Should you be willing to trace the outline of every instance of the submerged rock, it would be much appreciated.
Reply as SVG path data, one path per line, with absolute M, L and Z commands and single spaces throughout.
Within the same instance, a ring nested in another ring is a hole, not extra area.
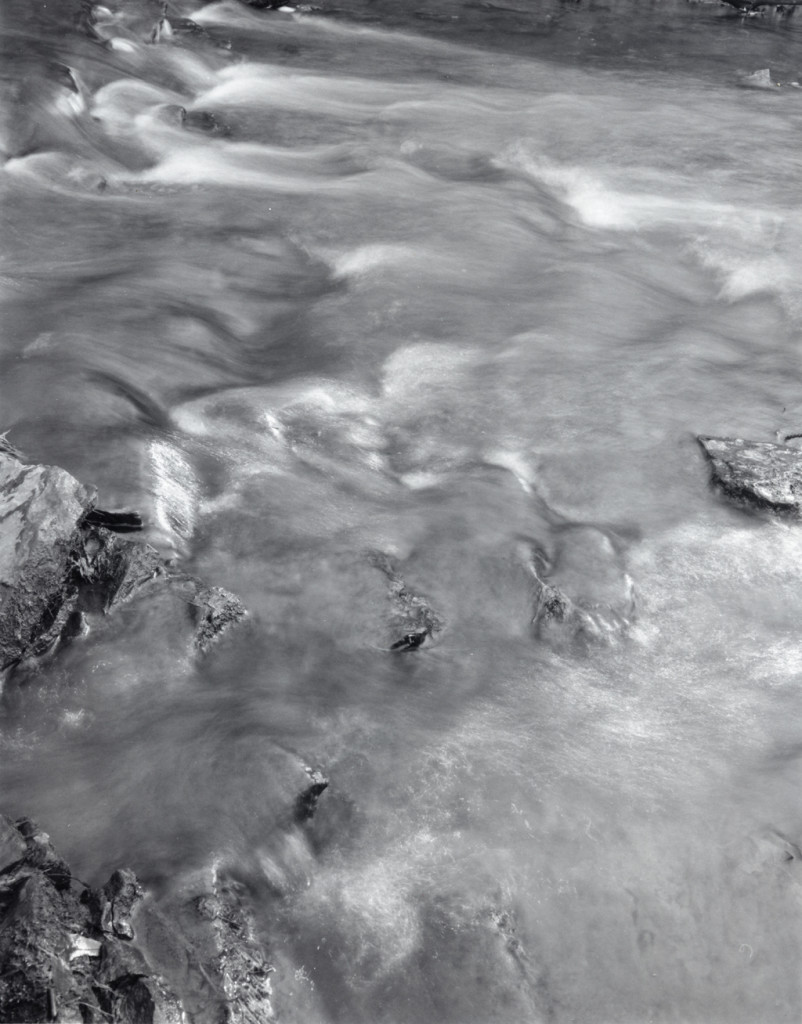
M 245 609 L 234 595 L 171 568 L 149 544 L 122 539 L 117 533 L 139 530 L 142 522 L 136 513 L 109 513 L 95 507 L 95 493 L 58 467 L 25 465 L 14 453 L 0 447 L 0 672 L 29 658 L 45 653 L 58 639 L 74 634 L 76 616 L 108 613 L 115 606 L 159 589 L 177 600 L 189 611 L 187 619 L 195 648 L 204 653 L 221 633 L 246 615 Z
M 772 90 L 778 87 L 772 80 L 770 70 L 766 68 L 755 71 L 741 76 L 738 83 L 743 87 L 757 89 Z
M 388 596 L 391 608 L 389 627 L 391 639 L 389 650 L 397 652 L 417 651 L 427 639 L 433 639 L 443 628 L 442 621 L 429 604 L 425 597 L 411 589 L 399 573 L 392 559 L 385 552 L 375 551 L 370 554 L 371 563 L 384 574 L 388 582 Z
M 553 550 L 548 554 L 540 549 L 529 549 L 529 567 L 536 583 L 533 625 L 538 635 L 558 633 L 591 638 L 612 638 L 625 632 L 635 619 L 636 607 L 634 584 L 624 567 L 620 552 L 610 536 L 598 527 L 580 524 L 567 524 L 558 531 Z
M 187 877 L 173 894 L 151 912 L 145 942 L 152 944 L 151 953 L 180 991 L 182 1005 L 193 1024 L 268 1024 L 275 1020 L 270 977 L 274 969 L 268 960 L 256 930 L 246 888 L 213 863 L 211 867 Z M 187 984 L 189 972 L 195 973 L 194 982 Z
M 802 452 L 786 444 L 748 441 L 737 438 L 722 438 L 699 436 L 698 440 L 711 464 L 713 481 L 728 497 L 739 503 L 777 512 L 801 513 L 802 509 Z
M 329 785 L 329 781 L 321 769 L 305 766 L 305 770 L 309 778 L 309 786 L 299 795 L 295 805 L 295 821 L 300 822 L 308 820 L 313 816 L 320 796 Z

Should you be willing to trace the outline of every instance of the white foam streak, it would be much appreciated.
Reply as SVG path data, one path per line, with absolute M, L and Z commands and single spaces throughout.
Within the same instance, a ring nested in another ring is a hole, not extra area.
M 213 3 L 207 5 L 190 14 L 191 20 L 202 26 L 217 26 L 247 28 L 252 31 L 272 32 L 275 28 L 274 15 L 262 13 L 249 9 L 242 4 L 223 0 L 223 2 Z
M 184 145 L 168 154 L 153 167 L 135 176 L 125 175 L 125 181 L 164 182 L 187 185 L 197 183 L 295 193 L 315 192 L 336 187 L 338 181 L 318 175 L 303 173 L 279 160 L 280 166 L 276 167 L 270 148 L 257 145 L 243 144 L 217 145 L 212 143 L 198 146 Z
M 203 107 L 273 107 L 339 116 L 368 115 L 385 106 L 406 98 L 420 98 L 422 94 L 419 86 L 407 86 L 367 79 L 355 79 L 294 73 L 271 65 L 246 63 L 220 71 L 218 84 L 198 98 L 197 105 Z
M 158 110 L 166 105 L 180 106 L 185 98 L 179 93 L 168 90 L 134 79 L 120 79 L 101 88 L 95 96 L 91 110 L 93 118 L 100 122 L 105 132 L 114 137 L 125 137 L 138 136 L 147 144 L 147 131 L 153 126 Z
M 693 197 L 690 182 L 667 180 L 665 192 L 657 194 L 640 191 L 636 179 L 628 191 L 609 183 L 603 171 L 581 166 L 566 166 L 528 156 L 519 149 L 508 161 L 500 160 L 501 165 L 517 166 L 538 181 L 553 189 L 564 202 L 572 207 L 583 223 L 590 227 L 624 230 L 641 230 L 669 225 L 684 227 L 716 226 L 724 222 L 743 222 L 743 210 L 733 204 L 714 202 Z M 751 219 L 771 216 L 759 211 L 751 211 Z M 608 173 L 620 180 L 623 176 L 619 169 Z M 628 169 L 626 175 L 631 178 L 633 172 Z

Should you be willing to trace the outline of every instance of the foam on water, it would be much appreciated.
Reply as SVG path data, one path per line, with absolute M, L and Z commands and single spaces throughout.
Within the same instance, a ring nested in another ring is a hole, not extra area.
M 199 98 L 198 102 L 208 107 L 223 106 L 252 106 L 279 107 L 290 110 L 313 110 L 319 114 L 330 116 L 365 116 L 403 99 L 404 95 L 421 96 L 422 92 L 420 86 L 339 77 L 334 81 L 329 77 L 298 74 L 278 66 L 243 63 L 220 71 L 218 77 L 219 83 Z

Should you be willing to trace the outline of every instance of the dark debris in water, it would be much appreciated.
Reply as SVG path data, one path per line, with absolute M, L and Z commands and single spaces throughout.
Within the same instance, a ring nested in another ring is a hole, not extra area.
M 314 814 L 320 796 L 330 784 L 328 779 L 320 768 L 306 767 L 305 771 L 309 777 L 310 783 L 307 789 L 300 794 L 296 802 L 295 811 L 296 821 L 301 822 L 309 820 Z
M 400 639 L 391 645 L 390 651 L 406 652 L 415 650 L 419 648 L 430 634 L 429 630 L 425 629 L 415 632 L 406 634 Z
M 86 513 L 82 522 L 82 526 L 96 526 L 103 527 L 117 533 L 124 533 L 141 531 L 143 527 L 142 516 L 137 512 L 111 512 L 94 507 Z

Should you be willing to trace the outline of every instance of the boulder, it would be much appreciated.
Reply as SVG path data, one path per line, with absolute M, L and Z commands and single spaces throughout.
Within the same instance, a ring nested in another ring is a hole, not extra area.
M 698 440 L 711 464 L 713 482 L 731 499 L 740 504 L 781 513 L 799 514 L 802 509 L 802 451 L 782 443 L 748 441 L 738 438 L 724 438 L 699 436 Z
M 157 588 L 182 605 L 194 647 L 204 653 L 222 633 L 245 616 L 245 609 L 234 595 L 171 568 L 151 545 L 120 537 L 142 527 L 137 513 L 109 513 L 95 507 L 96 494 L 59 467 L 25 465 L 7 446 L 0 446 L 0 671 L 50 650 L 60 638 L 76 633 L 75 618 L 107 613 L 120 603 L 153 595 Z
M 55 467 L 27 466 L 11 455 L 0 452 L 0 671 L 27 656 L 43 652 L 59 637 L 77 601 L 78 588 L 73 567 L 73 553 L 79 537 L 78 524 L 93 502 L 93 493 L 64 471 Z

